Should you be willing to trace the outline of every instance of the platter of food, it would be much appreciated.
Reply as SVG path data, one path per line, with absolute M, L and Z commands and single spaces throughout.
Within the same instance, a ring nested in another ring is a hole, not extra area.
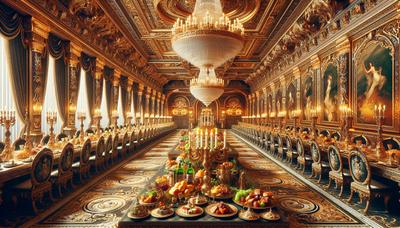
M 261 218 L 262 218 L 268 221 L 276 221 L 280 220 L 281 217 L 280 217 L 279 213 L 275 212 L 271 210 L 270 210 L 266 212 L 261 214 Z
M 244 189 L 237 191 L 233 200 L 235 203 L 243 207 L 249 207 L 253 209 L 262 209 L 271 208 L 273 205 L 273 193 L 268 191 L 264 191 L 260 189 L 251 189 L 243 190 Z
M 135 220 L 139 220 L 147 218 L 150 215 L 149 212 L 145 206 L 141 205 L 136 202 L 132 209 L 128 212 L 127 216 L 132 219 Z
M 204 212 L 204 211 L 201 207 L 190 204 L 188 204 L 186 205 L 181 206 L 176 210 L 176 214 L 181 217 L 186 218 L 192 218 L 197 217 L 203 214 Z
M 255 221 L 259 219 L 260 218 L 259 214 L 256 213 L 248 210 L 241 210 L 238 215 L 240 219 L 247 221 Z
M 210 193 L 211 194 L 207 195 L 209 197 L 222 200 L 225 199 L 231 199 L 234 195 L 234 193 L 232 189 L 228 186 L 224 184 L 220 184 L 211 188 Z
M 151 213 L 152 216 L 156 218 L 161 219 L 167 218 L 173 215 L 174 215 L 174 210 L 170 207 L 164 205 L 162 206 L 161 206 L 152 210 Z
M 205 208 L 206 212 L 211 216 L 219 218 L 226 218 L 231 217 L 237 214 L 238 212 L 238 210 L 234 205 L 225 203 L 223 202 L 219 202 L 217 203 L 211 204 Z
M 139 197 L 139 202 L 141 205 L 148 206 L 154 206 L 158 201 L 161 197 L 161 194 L 155 190 L 151 190 L 149 191 L 148 191 Z
M 194 191 L 195 187 L 193 184 L 188 184 L 186 180 L 182 180 L 182 181 L 175 183 L 175 185 L 171 188 L 170 188 L 168 192 L 169 194 L 177 197 L 178 196 L 181 194 L 182 195 L 187 196 L 189 195 Z
M 198 195 L 198 196 L 190 198 L 189 201 L 191 203 L 197 206 L 202 206 L 208 203 L 208 198 L 204 196 L 200 195 Z

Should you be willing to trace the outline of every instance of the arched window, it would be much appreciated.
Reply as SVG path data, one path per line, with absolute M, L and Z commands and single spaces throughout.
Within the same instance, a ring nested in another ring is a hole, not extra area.
M 63 124 L 60 117 L 58 107 L 56 95 L 55 72 L 55 59 L 50 54 L 48 58 L 47 80 L 46 84 L 45 91 L 44 101 L 42 109 L 41 120 L 42 121 L 41 126 L 42 131 L 46 134 L 50 133 L 49 132 L 50 125 L 48 124 L 46 119 L 47 117 L 46 113 L 50 111 L 51 112 L 56 112 L 57 114 L 57 121 L 54 125 L 54 130 L 55 134 L 57 134 L 61 132 L 62 124 Z
M 0 110 L 10 110 L 15 111 L 16 109 L 15 104 L 15 100 L 11 85 L 10 78 L 11 76 L 9 63 L 9 58 L 7 54 L 8 45 L 8 41 L 0 34 L 0 86 L 1 90 L 0 101 Z M 20 118 L 16 112 L 16 121 L 15 125 L 11 129 L 11 140 L 12 142 L 19 137 L 21 129 L 23 128 L 23 123 L 22 125 L 21 116 Z M 5 142 L 4 137 L 5 131 L 4 127 L 0 127 L 0 141 Z
M 119 126 L 124 124 L 124 116 L 122 104 L 122 89 L 120 85 L 119 88 L 118 97 L 117 112 L 119 117 L 117 122 Z
M 80 130 L 81 121 L 77 118 L 79 117 L 78 113 L 82 113 L 84 114 L 86 118 L 84 121 L 84 130 L 88 129 L 91 121 L 90 117 L 90 113 L 89 106 L 87 90 L 86 81 L 86 74 L 85 72 L 82 68 L 80 71 L 80 79 L 78 96 L 77 105 L 76 125 L 75 127 Z
M 107 80 L 103 79 L 103 83 L 102 96 L 100 109 L 102 117 L 101 122 L 101 127 L 103 127 L 104 128 L 109 126 L 109 121 L 110 123 L 109 116 L 109 112 L 107 106 L 107 98 L 108 94 L 106 92 L 106 85 L 107 87 L 106 81 Z

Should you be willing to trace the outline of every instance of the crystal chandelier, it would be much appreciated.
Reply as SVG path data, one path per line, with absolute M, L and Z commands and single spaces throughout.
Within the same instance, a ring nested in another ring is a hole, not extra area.
M 231 21 L 222 11 L 220 0 L 197 0 L 195 6 L 193 14 L 185 20 L 178 19 L 172 29 L 172 48 L 178 55 L 200 69 L 199 78 L 191 80 L 190 89 L 193 95 L 207 106 L 221 95 L 224 89 L 224 84 L 222 79 L 217 79 L 215 73 L 215 69 L 238 54 L 242 48 L 244 43 L 243 38 L 244 30 L 243 26 L 238 19 Z
M 195 98 L 199 100 L 206 106 L 207 106 L 217 99 L 223 94 L 224 90 L 224 82 L 222 79 L 218 79 L 215 75 L 215 71 L 204 70 L 204 68 L 201 68 L 200 73 L 198 78 L 195 78 L 191 79 L 190 84 L 190 91 Z

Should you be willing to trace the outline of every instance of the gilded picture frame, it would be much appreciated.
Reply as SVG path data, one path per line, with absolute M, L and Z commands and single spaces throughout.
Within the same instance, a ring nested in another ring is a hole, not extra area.
M 340 85 L 339 64 L 337 57 L 333 55 L 331 55 L 323 59 L 321 66 L 321 70 L 320 91 L 320 102 L 321 112 L 320 116 L 321 120 L 321 124 L 325 125 L 336 126 L 340 123 L 339 101 Z

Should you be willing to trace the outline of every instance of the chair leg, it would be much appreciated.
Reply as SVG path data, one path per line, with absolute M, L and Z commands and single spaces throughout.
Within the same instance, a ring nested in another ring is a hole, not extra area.
M 370 206 L 371 201 L 370 197 L 367 197 L 366 200 L 366 206 L 364 210 L 364 213 L 367 214 Z
M 329 180 L 328 185 L 326 189 L 329 190 L 332 184 L 332 178 L 329 177 Z
M 354 190 L 352 189 L 351 188 L 350 196 L 348 200 L 347 200 L 350 204 L 352 202 L 354 194 Z
M 342 183 L 341 182 L 340 188 L 339 197 L 342 197 L 344 188 L 344 184 Z
M 319 176 L 318 183 L 321 183 L 322 179 L 322 170 L 320 174 L 319 172 Z

